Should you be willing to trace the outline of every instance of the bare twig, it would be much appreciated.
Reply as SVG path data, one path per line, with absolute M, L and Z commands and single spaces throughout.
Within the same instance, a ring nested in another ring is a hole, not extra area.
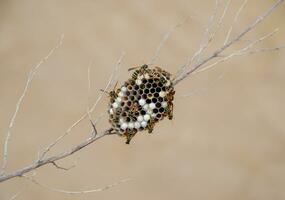
M 36 169 L 42 166 L 49 164 L 53 164 L 53 162 L 60 160 L 74 154 L 75 153 L 89 145 L 98 140 L 108 135 L 110 135 L 115 134 L 112 128 L 105 130 L 101 135 L 97 134 L 96 138 L 92 136 L 88 138 L 82 142 L 78 144 L 67 150 L 57 154 L 56 155 L 45 158 L 43 158 L 23 168 L 0 176 L 0 182 L 2 182 L 10 179 L 16 177 L 20 177 L 27 173 Z
M 33 177 L 27 176 L 23 176 L 23 177 L 35 184 L 45 189 L 55 192 L 67 194 L 72 195 L 78 195 L 92 193 L 101 192 L 109 189 L 119 185 L 126 182 L 130 181 L 132 179 L 124 179 L 109 185 L 107 185 L 101 188 L 94 189 L 88 190 L 76 191 L 72 191 L 61 189 L 51 187 L 41 183 L 38 181 Z
M 225 39 L 224 44 L 225 45 L 228 41 L 232 32 L 234 26 L 238 20 L 239 17 L 241 13 L 248 1 L 249 0 L 244 0 L 242 4 L 238 10 L 234 18 L 234 20 L 232 24 L 229 29 Z
M 56 168 L 67 171 L 75 167 L 75 165 L 73 165 L 69 167 L 68 168 L 59 166 L 55 161 L 51 163 L 56 167 Z
M 52 55 L 57 49 L 61 47 L 62 43 L 63 43 L 64 35 L 61 35 L 60 39 L 57 45 L 49 51 L 49 53 L 35 66 L 30 70 L 24 89 L 16 105 L 16 108 L 14 114 L 13 114 L 9 124 L 8 130 L 5 141 L 4 146 L 3 157 L 2 170 L 1 174 L 5 172 L 8 160 L 8 149 L 9 141 L 11 137 L 11 130 L 13 127 L 14 126 L 17 115 L 22 105 L 24 99 L 32 82 L 34 77 L 36 74 L 38 70 Z
M 188 70 L 184 70 L 183 73 L 180 74 L 174 78 L 173 83 L 175 85 L 182 81 L 183 80 L 191 74 L 198 69 L 199 69 L 209 62 L 215 58 L 219 57 L 222 52 L 223 52 L 231 46 L 238 41 L 248 33 L 251 31 L 258 25 L 268 17 L 280 4 L 284 2 L 284 0 L 277 0 L 270 8 L 261 15 L 260 16 L 256 18 L 256 20 L 247 27 L 236 36 L 234 37 L 225 44 L 223 45 L 207 57 L 202 60 L 196 64 L 192 65 Z
M 88 117 L 88 113 L 92 113 L 94 111 L 98 104 L 101 100 L 104 94 L 102 93 L 101 92 L 99 96 L 88 112 L 84 114 L 67 129 L 65 133 L 60 136 L 45 149 L 41 155 L 40 158 L 44 158 L 46 155 L 50 150 L 52 148 L 57 144 L 72 131 L 72 129 L 78 125 L 81 122 Z M 123 58 L 125 54 L 123 51 L 115 66 L 114 70 L 109 78 L 109 80 L 104 90 L 107 91 L 111 84 L 118 70 Z
M 4 174 L 0 176 L 0 182 L 8 180 L 15 177 L 20 177 L 27 173 L 32 171 L 40 167 L 48 164 L 52 164 L 57 161 L 65 158 L 72 155 L 82 149 L 86 147 L 96 141 L 108 135 L 116 134 L 112 128 L 106 130 L 100 134 L 95 135 L 95 134 L 78 144 L 67 150 L 57 154 L 53 156 L 46 157 L 46 153 L 56 144 L 64 137 L 77 125 L 84 119 L 89 115 L 86 113 L 68 129 L 66 133 L 48 147 L 42 156 L 35 162 L 25 167 L 9 173 Z M 194 64 L 182 73 L 177 76 L 173 81 L 174 86 L 199 69 L 203 69 L 203 67 L 215 58 L 219 58 L 223 52 L 241 39 L 248 33 L 253 30 L 256 26 L 266 19 L 284 0 L 277 0 L 270 8 L 261 15 L 253 22 L 243 30 L 237 35 L 231 39 L 208 56 L 200 61 Z M 251 49 L 254 45 L 265 39 L 269 37 L 274 34 L 267 34 L 269 35 L 260 38 L 254 41 L 245 47 L 238 51 L 233 53 L 233 55 L 240 54 Z M 102 97 L 97 99 L 90 111 L 92 112 Z M 106 88 L 108 88 L 109 84 L 113 80 L 111 78 Z M 120 58 L 117 64 L 121 62 Z
M 238 56 L 244 55 L 247 54 L 247 51 L 257 44 L 258 43 L 259 43 L 270 37 L 271 37 L 278 32 L 278 29 L 275 29 L 274 31 L 261 37 L 258 39 L 252 42 L 243 48 L 230 54 L 231 55 L 223 56 L 222 56 L 223 58 L 205 67 L 201 68 L 200 69 L 200 70 L 193 72 L 193 74 L 202 72 L 208 70 L 212 68 L 218 64 L 219 64 L 228 60 L 231 58 Z
M 153 65 L 157 59 L 160 53 L 162 48 L 167 41 L 171 35 L 175 30 L 183 25 L 188 19 L 187 17 L 186 19 L 185 19 L 181 22 L 172 27 L 170 30 L 165 33 L 161 41 L 157 47 L 154 55 L 150 61 L 149 60 L 148 65 Z

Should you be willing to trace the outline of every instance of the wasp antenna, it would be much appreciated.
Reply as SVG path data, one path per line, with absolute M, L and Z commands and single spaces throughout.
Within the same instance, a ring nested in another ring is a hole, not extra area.
M 138 66 L 134 67 L 132 67 L 127 70 L 130 71 L 131 71 L 138 68 Z
M 108 94 L 110 93 L 102 89 L 100 89 L 100 91 L 105 93 Z

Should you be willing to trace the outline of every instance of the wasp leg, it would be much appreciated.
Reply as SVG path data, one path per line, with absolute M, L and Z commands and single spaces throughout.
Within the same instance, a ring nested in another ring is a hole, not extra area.
M 127 139 L 125 143 L 128 144 L 130 144 L 130 142 L 135 135 L 136 135 L 136 131 L 133 131 L 125 133 L 126 139 Z

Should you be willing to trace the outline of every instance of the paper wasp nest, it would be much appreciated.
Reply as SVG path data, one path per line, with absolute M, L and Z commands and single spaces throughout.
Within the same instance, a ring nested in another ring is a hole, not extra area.
M 150 68 L 146 65 L 143 65 L 135 70 L 132 75 L 121 87 L 110 92 L 109 116 L 109 120 L 114 130 L 120 135 L 125 136 L 127 140 L 127 145 L 135 134 L 140 131 L 147 130 L 151 133 L 156 123 L 167 117 L 171 120 L 173 116 L 173 100 L 175 92 L 170 77 L 170 73 L 167 72 L 158 67 Z

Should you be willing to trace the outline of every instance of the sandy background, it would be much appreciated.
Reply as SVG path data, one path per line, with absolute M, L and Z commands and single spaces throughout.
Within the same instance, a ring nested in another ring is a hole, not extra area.
M 29 200 L 100 199 L 197 199 L 226 200 L 233 199 L 252 200 L 285 199 L 285 130 L 284 125 L 285 109 L 284 105 L 285 99 L 285 56 L 285 51 L 237 58 L 220 65 L 214 70 L 193 76 L 176 87 L 174 121 L 162 121 L 151 136 L 145 133 L 135 137 L 131 145 L 125 145 L 123 140 L 115 135 L 103 139 L 74 155 L 57 163 L 67 167 L 76 163 L 76 167 L 68 171 L 62 171 L 48 165 L 37 170 L 36 180 L 51 187 L 69 190 L 86 190 L 101 187 L 125 178 L 133 180 L 103 192 L 76 196 L 52 192 L 22 179 L 18 178 L 0 184 L 0 200 L 6 200 L 19 191 L 24 191 L 17 199 Z M 64 44 L 40 69 L 27 95 L 12 132 L 8 169 L 13 170 L 24 166 L 36 159 L 38 152 L 60 135 L 77 119 L 84 113 L 88 104 L 88 90 L 87 71 L 90 60 L 94 60 L 91 69 L 91 92 L 89 103 L 94 102 L 100 93 L 99 89 L 104 87 L 113 68 L 122 51 L 127 52 L 118 75 L 121 82 L 128 77 L 127 69 L 132 66 L 142 64 L 150 59 L 163 35 L 168 29 L 186 17 L 192 17 L 181 28 L 177 29 L 163 48 L 159 58 L 156 63 L 173 73 L 197 50 L 203 30 L 213 6 L 212 0 L 145 1 L 103 1 L 89 0 L 83 1 L 67 0 L 63 1 L 15 0 L 0 0 L 0 147 L 4 142 L 4 137 L 17 100 L 23 88 L 29 69 L 45 56 L 51 48 L 55 46 L 61 34 L 65 34 Z M 281 32 L 273 38 L 261 44 L 261 48 L 277 46 L 285 42 L 284 4 L 264 23 L 245 38 L 250 40 L 279 27 Z M 234 33 L 240 30 L 271 4 L 272 0 L 251 0 L 234 29 Z M 79 126 L 62 142 L 51 153 L 59 152 L 88 137 L 90 126 L 87 120 Z M 233 0 L 225 22 L 211 48 L 213 48 L 222 42 L 226 31 L 242 0 Z M 92 115 L 94 119 L 106 111 L 107 102 L 106 96 Z M 103 118 L 97 129 L 102 130 L 108 126 L 107 120 Z M 194 90 L 194 95 L 186 98 L 182 96 Z

